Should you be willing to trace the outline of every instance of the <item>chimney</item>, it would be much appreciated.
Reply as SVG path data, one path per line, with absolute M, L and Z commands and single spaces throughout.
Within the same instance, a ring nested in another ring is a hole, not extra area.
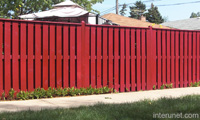
M 146 22 L 146 17 L 142 15 L 141 14 L 140 20 L 144 22 Z

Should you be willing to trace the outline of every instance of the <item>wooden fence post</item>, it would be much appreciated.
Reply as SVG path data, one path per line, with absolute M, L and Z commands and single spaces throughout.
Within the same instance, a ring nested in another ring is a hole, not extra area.
M 156 37 L 154 33 L 155 33 L 152 29 L 151 25 L 147 31 L 147 90 L 152 90 L 154 85 L 156 86 Z

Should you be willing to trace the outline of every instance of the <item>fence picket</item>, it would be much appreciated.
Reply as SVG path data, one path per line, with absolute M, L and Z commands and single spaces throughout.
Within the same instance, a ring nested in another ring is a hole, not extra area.
M 174 55 L 174 51 L 175 45 L 174 47 L 175 43 L 174 45 L 174 39 L 175 35 L 174 37 L 174 31 L 172 31 L 171 34 L 171 71 L 170 69 L 171 75 L 171 82 L 173 85 L 174 88 L 174 71 L 175 73 L 174 68 L 175 70 L 174 63 L 175 59 Z
M 69 49 L 69 43 L 68 45 L 69 39 L 69 27 L 67 26 L 63 26 L 63 87 L 69 87 L 69 57 L 68 59 L 69 55 L 68 57 Z M 80 79 L 81 76 L 79 74 L 81 73 L 79 73 L 80 71 L 76 73 L 79 75 L 76 76 L 80 76 L 76 78 L 80 80 Z M 82 85 L 78 84 L 79 89 L 80 87 Z M 81 50 L 77 51 L 80 55 L 79 51 Z M 78 56 L 77 59 L 80 59 Z M 79 81 L 79 83 L 82 83 L 80 81 Z M 81 48 L 80 46 L 78 47 Z M 80 45 L 80 43 L 78 44 Z M 79 65 L 80 67 L 80 64 Z
M 126 87 L 127 91 L 130 91 L 130 29 L 126 29 L 126 42 L 125 40 L 126 44 L 126 48 L 125 46 L 126 52 L 126 59 L 125 57 L 126 61 L 126 71 L 125 69 L 126 73 L 125 75 L 126 81 Z
M 114 87 L 118 92 L 119 90 L 119 37 L 116 36 L 119 36 L 119 28 L 116 28 L 114 32 L 115 37 L 114 40 Z
M 187 87 L 188 75 L 188 66 L 187 68 L 188 64 L 188 46 L 187 48 L 188 44 L 188 33 L 186 32 L 184 32 L 184 76 L 183 75 L 184 79 L 184 87 Z M 183 37 L 183 32 L 181 32 L 180 35 L 181 36 L 179 37 Z M 183 87 L 182 83 L 180 86 L 181 87 Z M 179 38 L 181 39 L 183 38 L 181 38 Z
M 61 61 L 62 57 L 61 59 L 62 55 L 61 57 L 62 51 L 62 45 L 61 47 L 62 41 L 62 35 L 61 37 L 62 33 L 62 27 L 61 25 L 57 25 L 56 28 L 56 87 L 62 87 L 62 70 L 61 72 L 62 68 L 62 61 L 61 63 L 62 59 Z
M 135 45 L 136 47 L 135 38 L 135 30 L 133 29 L 131 29 L 131 91 L 135 91 L 135 85 L 136 87 L 135 80 L 135 56 L 136 58 L 135 53 Z
M 3 61 L 2 56 L 4 55 L 3 50 L 3 23 L 4 22 L 0 21 L 0 93 L 4 92 L 3 91 L 4 86 L 3 83 L 3 62 L 2 59 Z
M 55 25 L 50 25 L 50 65 L 49 63 L 50 67 L 50 71 L 49 69 L 50 73 L 50 87 L 55 88 L 55 83 L 56 85 L 55 79 L 56 81 L 55 72 Z
M 107 72 L 108 74 L 107 69 L 108 71 L 107 67 L 107 63 L 108 57 L 107 52 L 108 54 L 107 50 L 108 48 L 107 43 L 108 39 L 108 35 L 107 32 L 108 34 L 108 29 L 107 28 L 103 28 L 103 75 L 102 73 L 103 77 L 103 87 L 107 86 L 107 81 L 108 83 L 107 79 L 108 77 Z
M 95 39 L 96 35 L 96 28 L 95 27 L 91 27 L 91 85 L 94 89 L 96 85 L 96 81 L 95 83 L 96 79 L 96 64 L 95 66 L 96 62 L 96 57 L 95 59 L 96 55 L 96 37 Z
M 40 24 L 36 24 L 35 27 L 35 86 L 36 88 L 40 88 L 41 86 L 41 26 Z
M 18 23 L 14 22 L 12 25 L 12 76 L 15 76 L 13 77 L 12 78 L 12 85 L 14 90 L 19 91 L 19 65 L 18 61 L 19 47 L 19 28 Z
M 75 45 L 75 26 L 70 26 L 70 41 L 71 39 L 70 44 L 70 87 L 75 87 L 75 48 L 76 50 Z
M 109 84 L 108 82 L 109 88 L 113 88 L 114 83 L 113 80 L 114 76 L 113 78 L 113 70 L 114 72 L 113 65 L 113 47 L 114 49 L 113 42 L 113 28 L 109 28 L 109 37 L 108 44 L 109 54 L 108 52 L 109 58 L 109 62 L 108 60 L 109 64 L 108 62 L 109 66 L 108 64 L 109 69 L 108 73 L 109 71 L 108 75 L 109 73 L 109 79 L 108 77 L 109 81 Z
M 48 71 L 49 67 L 48 64 L 49 66 L 48 61 L 49 63 L 48 58 L 48 43 L 49 45 L 48 40 L 49 39 L 48 36 L 49 36 L 48 33 L 48 25 L 46 24 L 44 25 L 43 26 L 43 31 L 42 38 L 43 36 L 42 40 L 43 38 L 43 44 L 42 42 L 43 47 L 41 48 L 43 48 L 42 52 L 43 50 L 43 53 L 42 62 L 43 60 L 42 64 L 43 66 L 42 67 L 43 73 L 42 71 L 43 75 L 41 76 L 43 76 L 42 81 L 42 86 L 44 89 L 48 89 L 48 82 L 49 84 L 48 77 Z
M 33 80 L 34 76 L 33 77 L 34 73 L 33 75 L 34 72 L 33 59 L 33 46 L 34 44 L 33 37 L 34 39 L 33 32 L 34 34 L 33 29 L 34 31 L 33 27 L 34 25 L 30 23 L 28 25 L 28 42 L 27 40 L 28 44 L 28 77 L 27 81 L 28 85 L 28 90 L 30 91 L 34 90 L 35 83 L 34 82 L 34 78 Z

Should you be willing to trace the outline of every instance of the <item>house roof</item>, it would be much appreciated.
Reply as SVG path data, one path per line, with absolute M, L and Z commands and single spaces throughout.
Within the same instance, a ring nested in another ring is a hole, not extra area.
M 196 17 L 198 18 L 193 18 L 181 20 L 174 21 L 162 23 L 162 25 L 167 26 L 173 28 L 179 29 L 194 30 L 200 30 L 200 17 Z
M 117 24 L 121 26 L 126 26 L 141 27 L 147 27 L 152 26 L 154 28 L 167 28 L 169 27 L 159 25 L 157 24 L 152 23 L 139 20 L 123 16 L 112 13 L 108 13 L 110 14 L 106 14 L 102 16 L 100 16 L 106 19 L 111 20 L 112 22 Z

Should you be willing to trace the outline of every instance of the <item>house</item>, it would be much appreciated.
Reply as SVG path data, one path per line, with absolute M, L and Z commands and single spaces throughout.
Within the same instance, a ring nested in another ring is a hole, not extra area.
M 97 20 L 95 19 L 98 19 L 98 15 L 93 13 L 91 13 L 87 11 L 83 8 L 77 4 L 69 0 L 67 0 L 65 1 L 55 5 L 53 5 L 53 9 L 47 10 L 48 11 L 43 11 L 38 13 L 34 13 L 18 16 L 22 19 L 33 20 L 48 21 L 65 22 L 81 23 L 81 21 L 85 21 L 86 23 L 95 24 L 96 24 Z
M 117 25 L 124 26 L 140 27 L 147 27 L 152 26 L 154 28 L 168 28 L 168 27 L 152 23 L 148 22 L 146 22 L 146 18 L 142 16 L 141 19 L 141 20 L 131 18 L 119 15 L 112 13 L 108 13 L 110 14 L 106 14 L 102 16 L 101 17 L 111 21 L 115 24 Z
M 194 30 L 200 30 L 200 17 L 196 17 L 198 18 L 192 18 L 181 20 L 174 21 L 162 23 L 162 25 L 167 26 L 171 28 L 179 29 Z

